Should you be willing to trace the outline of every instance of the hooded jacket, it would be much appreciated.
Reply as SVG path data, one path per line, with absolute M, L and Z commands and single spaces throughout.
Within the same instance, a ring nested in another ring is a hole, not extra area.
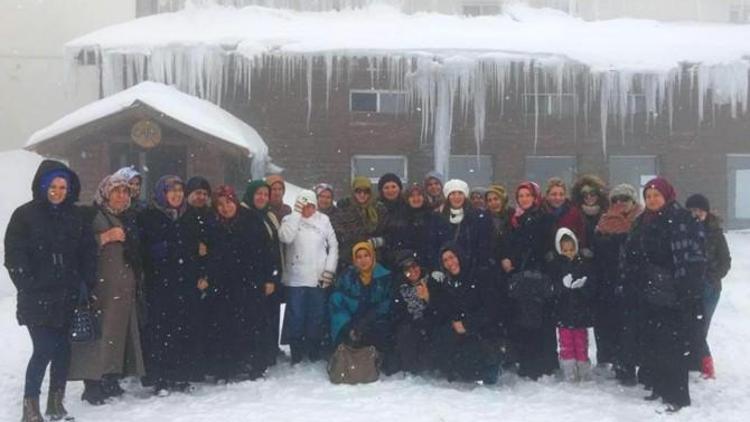
M 328 216 L 316 211 L 310 218 L 303 218 L 301 213 L 295 211 L 283 218 L 278 234 L 280 241 L 286 245 L 284 268 L 282 279 L 284 285 L 292 287 L 317 287 L 321 276 L 325 272 L 336 273 L 339 250 L 337 238 Z
M 61 327 L 69 323 L 82 283 L 92 288 L 96 280 L 96 254 L 97 248 L 89 217 L 76 205 L 80 192 L 80 183 L 76 174 L 61 162 L 46 160 L 40 164 L 32 183 L 33 199 L 15 210 L 8 225 L 5 237 L 5 265 L 12 281 L 18 290 L 17 318 L 20 325 L 43 325 Z M 58 174 L 68 181 L 67 197 L 62 204 L 54 205 L 48 202 L 45 185 L 54 174 Z
M 558 325 L 567 328 L 585 328 L 593 325 L 594 313 L 593 308 L 596 289 L 595 269 L 590 261 L 579 254 L 579 248 L 577 236 L 570 229 L 562 227 L 556 233 L 555 244 L 557 255 L 550 265 L 549 275 L 552 279 L 555 296 L 555 312 Z M 576 254 L 574 258 L 570 259 L 562 254 L 560 242 L 566 236 L 572 238 L 575 243 Z

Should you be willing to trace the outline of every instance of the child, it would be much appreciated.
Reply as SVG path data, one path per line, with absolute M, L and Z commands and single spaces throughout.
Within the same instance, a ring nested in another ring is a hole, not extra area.
M 591 366 L 588 356 L 588 336 L 587 327 L 593 326 L 593 304 L 595 283 L 593 279 L 594 273 L 590 260 L 582 256 L 579 252 L 579 247 L 577 238 L 571 230 L 563 227 L 557 231 L 555 241 L 557 255 L 551 264 L 550 274 L 554 285 L 556 302 L 555 306 L 559 337 L 559 358 L 564 380 L 569 382 L 589 379 Z

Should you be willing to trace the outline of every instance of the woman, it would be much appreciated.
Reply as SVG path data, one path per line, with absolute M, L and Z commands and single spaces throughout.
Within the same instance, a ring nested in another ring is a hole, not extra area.
M 128 376 L 140 377 L 145 374 L 140 337 L 137 302 L 141 286 L 142 269 L 139 239 L 133 213 L 128 212 L 131 200 L 128 179 L 116 174 L 103 178 L 95 195 L 93 227 L 99 249 L 97 264 L 98 282 L 93 290 L 96 299 L 95 308 L 99 311 L 98 318 L 102 336 L 95 341 L 73 344 L 69 380 L 84 380 L 85 388 L 82 399 L 93 405 L 102 405 L 106 398 L 123 394 L 117 381 L 119 377 Z
M 517 186 L 515 195 L 517 206 L 511 221 L 512 228 L 502 249 L 501 260 L 502 269 L 511 279 L 515 278 L 533 277 L 541 281 L 545 280 L 545 256 L 555 248 L 553 239 L 555 223 L 553 216 L 542 209 L 542 197 L 539 187 L 536 183 L 527 181 Z M 538 291 L 530 291 L 531 295 L 527 297 L 515 298 L 513 308 L 513 321 L 510 328 L 519 363 L 519 375 L 535 380 L 544 375 L 551 375 L 558 367 L 556 334 L 552 310 L 553 304 L 546 295 L 546 289 L 540 285 Z
M 291 207 L 283 202 L 286 188 L 284 179 L 281 175 L 275 174 L 266 176 L 265 180 L 270 189 L 269 204 L 269 210 L 274 213 L 276 219 L 280 222 L 285 216 L 290 214 L 292 211 Z
M 447 222 L 438 214 L 433 212 L 427 204 L 425 192 L 421 185 L 415 183 L 408 187 L 404 193 L 405 205 L 403 226 L 396 230 L 390 230 L 386 232 L 386 243 L 391 262 L 397 267 L 397 256 L 404 250 L 413 250 L 417 258 L 427 269 L 436 269 L 440 267 L 438 258 L 440 246 L 448 240 L 449 234 L 449 228 Z
M 319 183 L 312 189 L 316 193 L 318 204 L 318 211 L 328 216 L 331 220 L 334 218 L 338 210 L 334 201 L 334 191 L 333 186 L 327 183 Z
M 493 241 L 493 229 L 491 220 L 484 210 L 475 210 L 468 201 L 469 188 L 466 182 L 456 179 L 448 181 L 444 187 L 444 194 L 447 199 L 442 214 L 449 227 L 448 239 L 458 245 L 464 253 L 463 260 L 464 269 L 481 278 L 489 277 L 491 272 L 497 268 L 496 247 Z
M 662 399 L 667 406 L 666 411 L 672 413 L 690 404 L 688 377 L 689 342 L 697 319 L 696 311 L 702 286 L 701 276 L 705 270 L 704 233 L 690 213 L 677 202 L 674 189 L 666 179 L 658 177 L 645 184 L 644 196 L 646 209 L 637 219 L 625 245 L 625 257 L 626 273 L 630 281 L 637 282 L 640 299 L 639 312 L 642 324 L 640 329 L 641 345 L 641 366 L 639 375 L 648 374 L 646 381 L 654 390 L 647 400 Z
M 544 201 L 544 210 L 553 217 L 555 224 L 550 237 L 554 237 L 554 233 L 561 227 L 567 228 L 574 232 L 579 241 L 579 245 L 582 249 L 588 247 L 588 239 L 586 236 L 586 224 L 583 216 L 579 210 L 567 197 L 567 187 L 564 181 L 556 177 L 548 179 Z M 548 243 L 552 243 L 553 239 L 550 239 Z
M 94 286 L 96 279 L 96 245 L 90 224 L 81 209 L 75 206 L 80 192 L 80 183 L 77 175 L 62 163 L 46 159 L 39 166 L 32 182 L 33 199 L 15 210 L 7 227 L 5 238 L 5 265 L 12 281 L 17 289 L 17 322 L 27 327 L 32 341 L 33 351 L 26 370 L 22 421 L 43 421 L 39 406 L 40 391 L 47 367 L 51 363 L 49 389 L 46 415 L 55 420 L 63 419 L 67 414 L 63 404 L 69 365 L 70 351 L 69 330 L 74 308 L 83 283 L 89 289 Z
M 373 346 L 380 352 L 388 356 L 392 347 L 389 313 L 391 301 L 392 277 L 391 273 L 376 261 L 375 250 L 370 242 L 358 242 L 352 249 L 352 265 L 338 277 L 329 301 L 331 321 L 331 336 L 336 345 L 343 342 L 358 347 Z
M 265 248 L 268 252 L 270 280 L 273 284 L 265 283 L 265 303 L 264 310 L 268 328 L 270 333 L 264 343 L 264 348 L 268 366 L 276 365 L 277 356 L 283 354 L 279 348 L 280 305 L 283 301 L 283 292 L 281 282 L 283 266 L 283 250 L 278 234 L 280 223 L 269 207 L 270 193 L 270 187 L 262 180 L 250 181 L 247 186 L 241 205 L 250 211 L 250 216 L 263 224 L 264 229 L 263 238 Z
M 436 335 L 437 366 L 449 380 L 482 381 L 486 384 L 495 384 L 499 375 L 499 366 L 503 350 L 500 343 L 501 331 L 498 322 L 495 290 L 491 284 L 475 278 L 463 264 L 462 256 L 456 244 L 450 244 L 442 249 L 440 256 L 444 278 L 441 283 L 445 301 L 445 311 L 449 321 L 441 327 Z
M 704 279 L 703 300 L 703 322 L 693 348 L 696 359 L 695 365 L 699 365 L 703 377 L 709 379 L 715 378 L 715 370 L 710 348 L 706 340 L 715 309 L 718 303 L 722 288 L 722 280 L 727 274 L 731 267 L 731 256 L 719 217 L 712 213 L 708 199 L 700 194 L 694 194 L 687 199 L 686 206 L 692 213 L 695 218 L 702 223 L 706 234 L 706 248 L 707 267 Z
M 596 262 L 598 268 L 599 282 L 594 310 L 595 314 L 595 324 L 594 329 L 597 348 L 597 363 L 612 363 L 616 378 L 624 385 L 635 385 L 635 325 L 633 321 L 636 306 L 634 289 L 623 282 L 620 260 L 622 248 L 635 220 L 642 211 L 635 188 L 625 183 L 611 189 L 609 201 L 612 205 L 601 217 L 596 227 L 592 245 L 596 251 Z
M 606 185 L 597 175 L 582 175 L 574 185 L 572 191 L 572 202 L 579 210 L 583 218 L 585 225 L 585 234 L 591 247 L 593 241 L 595 229 L 602 215 L 606 212 L 609 205 L 606 190 Z
M 178 176 L 167 175 L 160 178 L 155 185 L 151 207 L 137 216 L 144 257 L 145 288 L 148 311 L 148 320 L 146 330 L 146 368 L 150 378 L 154 381 L 155 393 L 166 396 L 171 390 L 184 391 L 190 388 L 188 382 L 193 372 L 194 366 L 192 351 L 194 331 L 191 321 L 196 306 L 195 298 L 209 287 L 208 281 L 200 276 L 201 232 L 194 219 L 186 215 L 187 206 L 184 193 L 184 184 Z
M 418 374 L 433 368 L 434 352 L 433 345 L 437 328 L 447 324 L 448 320 L 443 302 L 444 298 L 438 281 L 433 278 L 421 264 L 417 255 L 409 250 L 404 250 L 399 253 L 397 264 L 400 270 L 399 279 L 392 295 L 391 311 L 395 344 L 394 351 L 396 361 L 400 370 Z
M 212 232 L 209 262 L 210 286 L 208 290 L 208 353 L 213 375 L 220 380 L 227 380 L 236 377 L 243 379 L 256 379 L 262 376 L 268 365 L 266 343 L 270 333 L 264 309 L 266 292 L 273 288 L 271 251 L 266 240 L 266 229 L 262 220 L 253 217 L 250 211 L 241 207 L 233 188 L 223 185 L 217 188 L 212 202 L 218 222 Z
M 391 269 L 395 267 L 395 255 L 398 251 L 397 246 L 390 243 L 388 239 L 404 231 L 408 225 L 407 216 L 407 204 L 402 195 L 403 186 L 399 177 L 392 173 L 387 173 L 378 180 L 378 189 L 379 195 L 378 204 L 386 211 L 381 216 L 381 221 L 380 236 L 374 240 L 376 247 L 381 249 L 382 264 L 387 268 Z
M 142 175 L 136 170 L 134 166 L 129 166 L 118 169 L 113 175 L 114 176 L 125 178 L 128 182 L 130 189 L 131 200 L 130 211 L 138 213 L 148 208 L 148 203 L 141 199 Z
M 338 239 L 340 243 L 340 250 L 350 250 L 356 243 L 373 239 L 374 243 L 378 243 L 375 239 L 380 236 L 383 218 L 386 212 L 385 208 L 374 199 L 371 182 L 367 177 L 358 176 L 353 179 L 351 187 L 351 196 L 340 201 L 338 214 L 332 221 Z M 352 264 L 350 254 L 340 254 L 339 270 L 343 271 Z
M 423 182 L 424 189 L 426 193 L 427 206 L 434 212 L 441 213 L 445 203 L 445 198 L 443 194 L 443 178 L 442 174 L 436 171 L 431 171 L 425 175 Z
M 328 217 L 317 211 L 317 201 L 315 193 L 309 190 L 302 190 L 296 199 L 293 213 L 283 218 L 279 232 L 279 240 L 285 244 L 286 260 L 282 279 L 287 295 L 287 302 L 285 312 L 285 328 L 291 349 L 292 365 L 300 362 L 306 356 L 313 362 L 320 359 L 322 343 L 324 335 L 323 330 L 326 302 L 326 289 L 332 285 L 338 260 L 338 243 L 335 233 Z

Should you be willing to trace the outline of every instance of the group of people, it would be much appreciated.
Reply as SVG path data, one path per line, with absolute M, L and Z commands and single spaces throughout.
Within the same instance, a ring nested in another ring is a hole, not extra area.
M 127 166 L 101 180 L 92 206 L 78 206 L 80 183 L 74 171 L 57 161 L 43 161 L 32 183 L 33 199 L 15 210 L 5 236 L 5 264 L 18 292 L 17 321 L 28 328 L 34 349 L 27 368 L 22 421 L 44 421 L 39 406 L 40 389 L 47 366 L 51 366 L 46 416 L 55 421 L 68 417 L 63 402 L 67 380 L 84 381 L 83 399 L 95 406 L 124 393 L 118 380 L 133 375 L 160 395 L 191 389 L 191 382 L 257 380 L 282 356 L 278 341 L 291 347 L 291 364 L 326 359 L 340 343 L 355 348 L 372 346 L 383 356 L 381 369 L 386 375 L 401 371 L 493 385 L 504 370 L 534 380 L 558 371 L 567 382 L 591 378 L 588 329 L 594 327 L 598 367 L 608 368 L 623 385 L 642 384 L 651 391 L 648 400 L 662 399 L 670 413 L 690 404 L 688 370 L 700 370 L 705 378 L 714 378 L 713 360 L 705 338 L 731 259 L 721 226 L 703 194 L 692 195 L 683 207 L 669 182 L 659 176 L 645 185 L 642 199 L 634 187 L 623 183 L 610 189 L 596 176 L 582 176 L 569 191 L 563 179 L 551 178 L 543 191 L 535 182 L 521 182 L 512 192 L 498 184 L 472 189 L 463 181 L 430 172 L 422 182 L 405 186 L 396 174 L 383 174 L 375 187 L 367 177 L 354 177 L 348 197 L 335 200 L 333 187 L 325 182 L 300 192 L 292 206 L 284 205 L 285 182 L 279 174 L 249 182 L 241 198 L 231 185 L 213 186 L 203 177 L 162 176 L 155 184 L 149 204 L 141 200 L 141 174 Z M 70 328 L 75 309 L 83 302 L 95 310 L 98 335 L 91 341 L 71 341 Z M 281 329 L 280 304 L 286 303 Z

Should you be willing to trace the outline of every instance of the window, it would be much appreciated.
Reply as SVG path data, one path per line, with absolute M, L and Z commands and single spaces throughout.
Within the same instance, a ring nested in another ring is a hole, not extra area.
M 480 186 L 485 187 L 489 186 L 492 182 L 494 174 L 493 167 L 492 156 L 488 155 L 452 155 L 449 159 L 449 179 L 455 179 L 453 178 L 464 180 L 472 187 Z
M 730 5 L 730 14 L 729 18 L 730 22 L 735 23 L 750 23 L 750 3 L 746 4 L 745 0 L 735 4 Z
M 350 93 L 350 111 L 355 112 L 380 113 L 385 114 L 399 114 L 405 112 L 407 99 L 406 93 L 402 91 L 388 91 L 366 90 L 352 90 Z
M 729 220 L 728 225 L 730 229 L 746 228 L 750 227 L 750 155 L 733 155 L 727 156 L 728 188 L 728 208 L 727 216 Z
M 543 116 L 551 116 L 556 117 L 575 116 L 577 108 L 577 98 L 575 94 L 524 94 L 524 106 L 525 114 L 530 115 L 535 115 L 538 106 L 539 115 Z
M 470 16 L 478 16 L 497 15 L 501 13 L 501 9 L 497 2 L 487 2 L 472 1 L 468 2 L 465 2 L 462 7 L 462 11 L 463 15 Z
M 407 180 L 407 167 L 408 161 L 405 156 L 389 155 L 354 155 L 351 160 L 351 177 L 360 176 L 366 176 L 375 184 L 384 173 L 393 173 L 399 176 L 404 184 Z
M 626 183 L 636 187 L 639 191 L 639 201 L 643 198 L 643 189 L 646 183 L 658 175 L 657 156 L 648 155 L 644 156 L 609 156 L 609 181 L 611 187 L 619 184 Z
M 548 179 L 552 177 L 561 177 L 571 188 L 575 177 L 577 169 L 577 161 L 575 156 L 527 156 L 525 162 L 525 171 L 526 179 L 538 183 L 543 190 Z
M 543 7 L 551 8 L 559 10 L 569 14 L 573 14 L 577 12 L 576 11 L 575 0 L 545 0 L 543 3 Z

